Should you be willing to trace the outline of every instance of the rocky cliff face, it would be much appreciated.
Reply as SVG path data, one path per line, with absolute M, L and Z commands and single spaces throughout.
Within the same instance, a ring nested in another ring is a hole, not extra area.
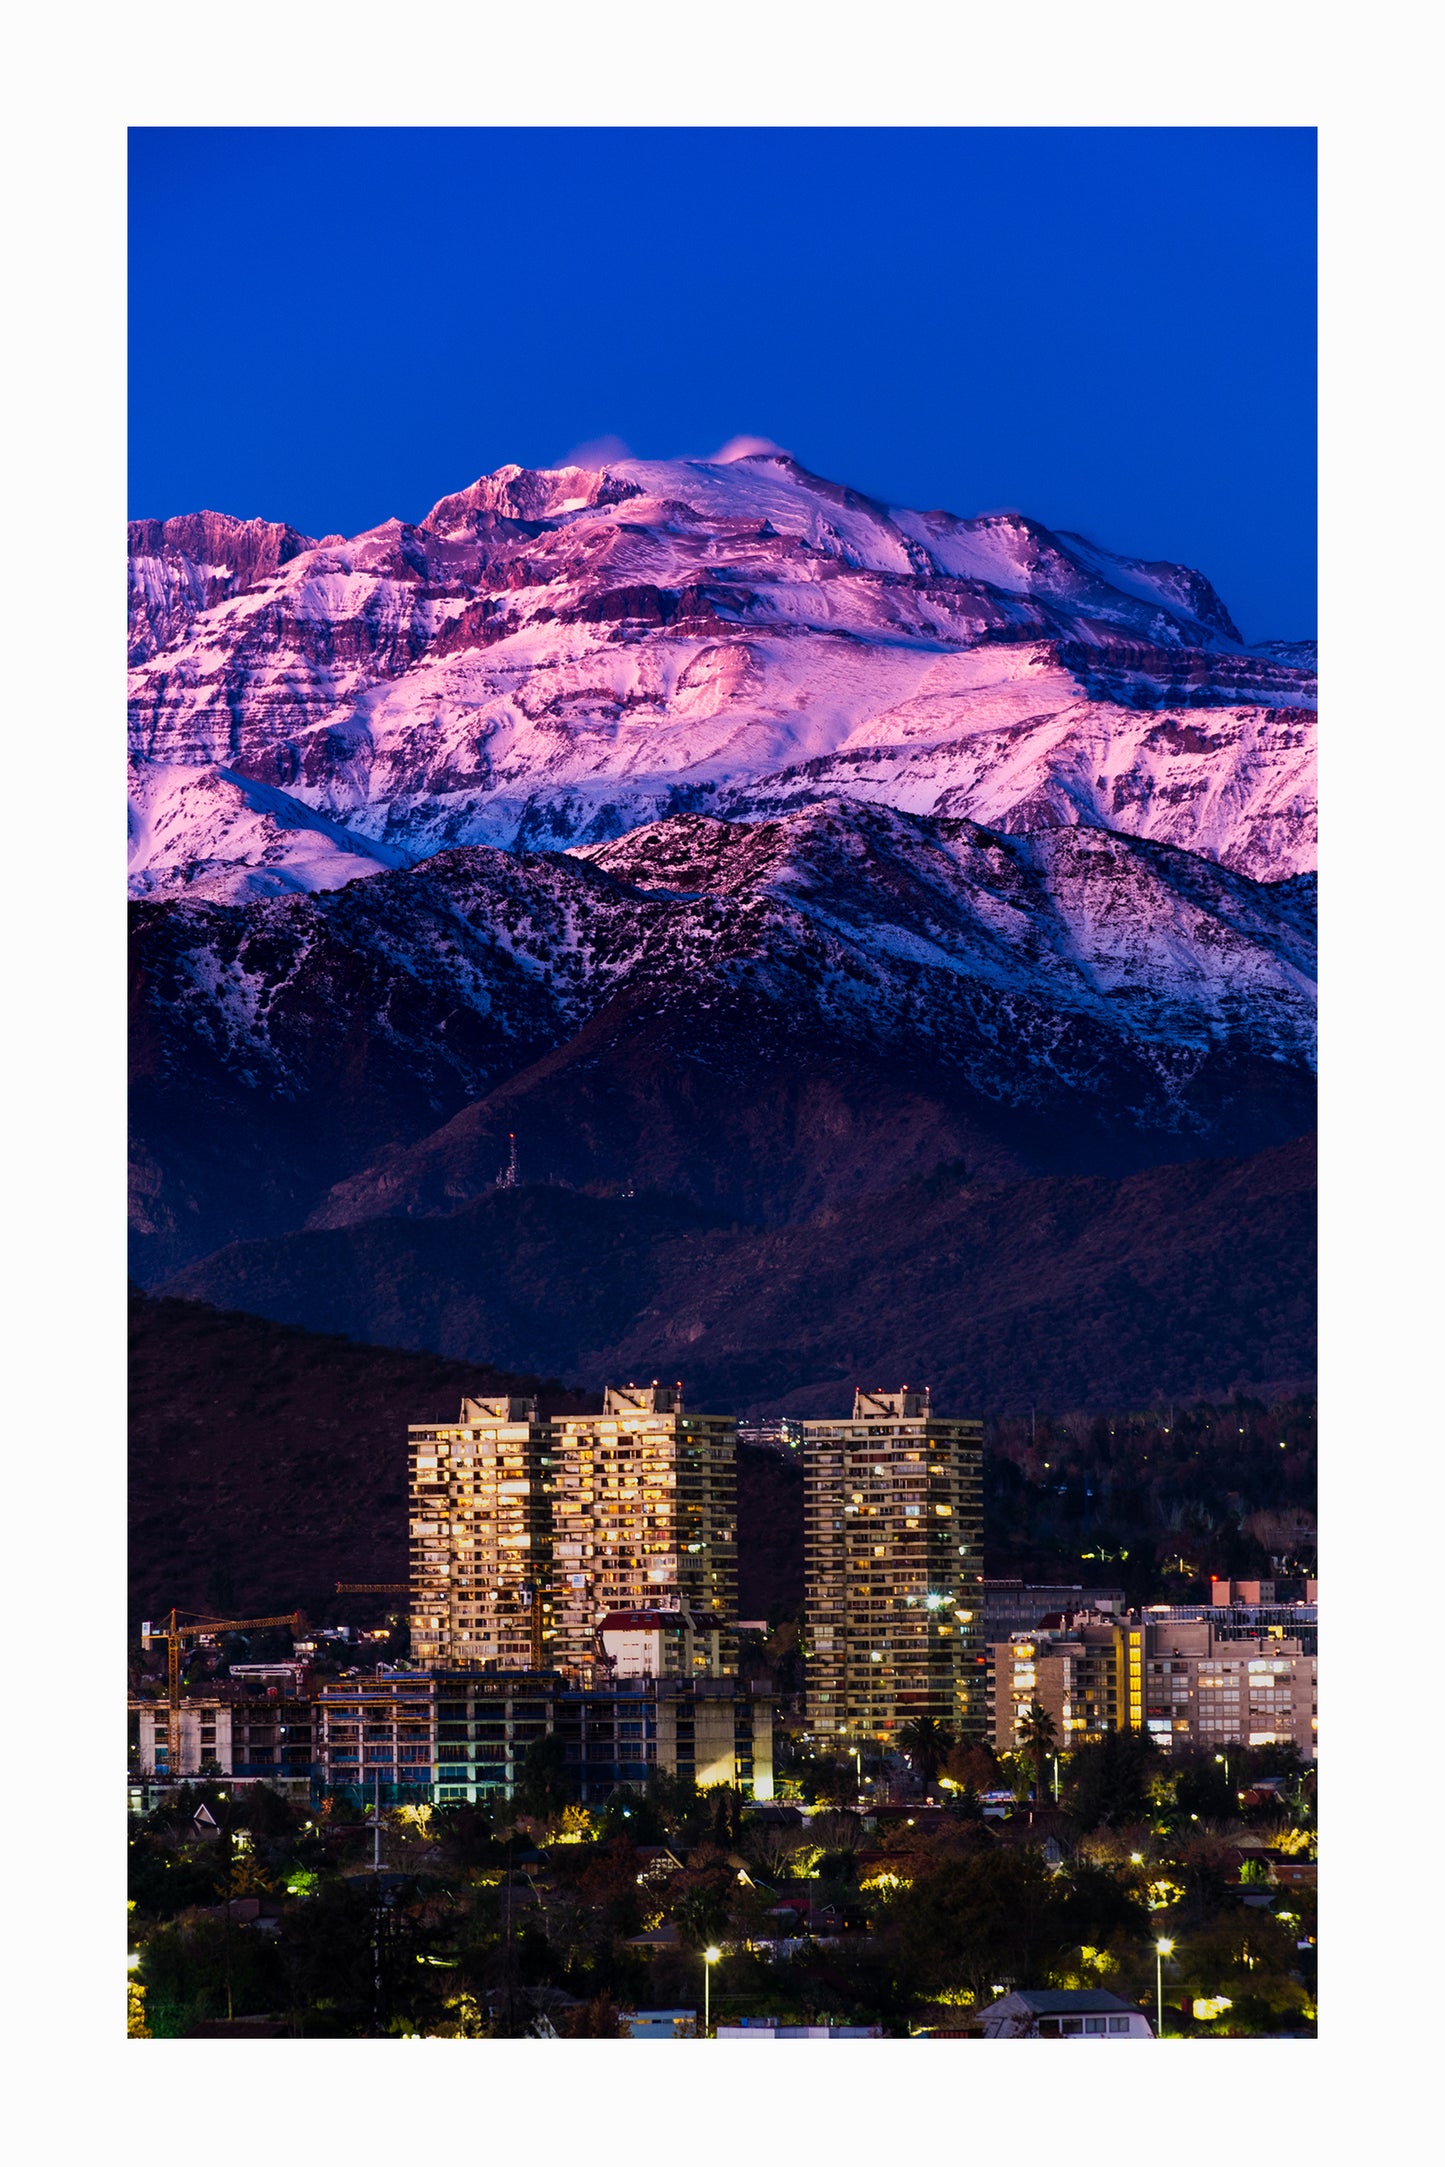
M 1084 824 L 1174 843 L 1261 878 L 1284 878 L 1313 864 L 1312 668 L 1298 648 L 1244 650 L 1221 600 L 1198 572 L 1121 558 L 1012 514 L 972 520 L 886 507 L 808 473 L 783 455 L 758 454 L 728 463 L 623 461 L 598 471 L 505 469 L 440 502 L 425 519 L 316 543 L 288 528 L 205 513 L 132 529 L 132 855 L 137 893 L 229 899 L 325 887 L 466 843 L 545 849 L 604 840 L 682 809 L 746 818 L 839 795 L 1021 831 Z

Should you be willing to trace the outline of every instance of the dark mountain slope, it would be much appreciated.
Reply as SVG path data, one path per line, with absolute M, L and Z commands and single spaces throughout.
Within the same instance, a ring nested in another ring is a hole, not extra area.
M 784 1229 L 724 1226 L 659 1196 L 596 1198 L 561 1189 L 495 1190 L 448 1216 L 379 1220 L 227 1248 L 176 1276 L 172 1291 L 355 1337 L 553 1370 L 597 1384 L 621 1373 L 682 1375 L 709 1405 L 825 1411 L 847 1379 L 864 1374 L 927 1381 L 951 1403 L 987 1411 L 1023 1406 L 1129 1405 L 1161 1392 L 1189 1396 L 1299 1387 L 1313 1377 L 1314 1163 L 1310 1138 L 1251 1157 L 1158 1167 L 1122 1178 L 1050 1177 L 1018 1182 L 974 1182 L 952 1168 Z
M 406 1425 L 455 1416 L 463 1393 L 532 1389 L 538 1381 L 443 1358 L 303 1332 L 253 1316 L 136 1294 L 130 1305 L 130 1612 L 132 1623 L 171 1606 L 244 1615 L 272 1615 L 300 1606 L 313 1618 L 369 1622 L 394 1605 L 383 1598 L 336 1598 L 336 1580 L 395 1581 L 407 1576 Z M 801 1599 L 801 1512 L 797 1471 L 764 1452 L 742 1447 L 739 1460 L 740 1596 L 745 1617 Z M 543 1382 L 539 1395 L 544 1412 L 596 1409 L 597 1396 L 570 1393 Z
M 1312 879 L 1262 884 L 1167 845 L 1075 827 L 1028 837 L 842 803 L 750 825 L 681 815 L 579 857 L 515 857 L 477 846 L 324 894 L 232 906 L 181 902 L 138 908 L 135 939 L 134 1271 L 147 1284 L 233 1239 L 451 1210 L 494 1187 L 515 1133 L 525 1180 L 669 1191 L 724 1217 L 784 1224 L 962 1158 L 976 1176 L 1103 1172 L 1283 1141 L 1313 1120 Z

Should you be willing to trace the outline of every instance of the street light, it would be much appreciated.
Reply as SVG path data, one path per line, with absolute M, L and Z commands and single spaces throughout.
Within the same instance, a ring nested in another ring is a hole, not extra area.
M 722 1952 L 717 1946 L 711 1946 L 703 1951 L 704 1970 L 704 2037 L 710 2036 L 710 1989 L 711 1969 L 720 1959 Z
M 1156 1940 L 1156 1980 L 1158 2020 L 1157 2025 L 1157 2037 L 1164 2037 L 1162 1987 L 1162 1963 L 1165 1956 L 1172 1953 L 1175 1945 L 1172 1939 L 1161 1937 Z

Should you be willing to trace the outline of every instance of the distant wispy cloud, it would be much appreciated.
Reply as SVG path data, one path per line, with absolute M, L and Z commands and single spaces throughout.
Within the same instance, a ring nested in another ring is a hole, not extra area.
M 732 437 L 721 447 L 709 455 L 709 463 L 721 464 L 734 462 L 754 455 L 783 453 L 785 448 L 762 436 L 742 434 Z
M 632 457 L 630 448 L 622 438 L 614 434 L 606 434 L 573 447 L 558 463 L 559 466 L 572 466 L 595 472 L 606 466 Z

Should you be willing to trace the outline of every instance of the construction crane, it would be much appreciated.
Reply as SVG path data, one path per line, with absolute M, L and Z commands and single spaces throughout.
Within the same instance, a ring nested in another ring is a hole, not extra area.
M 167 1618 L 159 1623 L 144 1622 L 141 1635 L 142 1645 L 148 1648 L 157 1640 L 166 1640 L 168 1653 L 168 1716 L 167 1731 L 169 1772 L 174 1776 L 180 1770 L 180 1684 L 182 1644 L 186 1641 L 225 1632 L 242 1632 L 277 1627 L 287 1627 L 296 1635 L 304 1629 L 304 1615 L 299 1610 L 287 1615 L 236 1620 L 201 1618 L 189 1613 L 185 1614 L 191 1622 L 182 1623 L 182 1613 L 174 1606 Z
M 527 1606 L 530 1614 L 531 1642 L 531 1664 L 534 1671 L 540 1671 L 543 1666 L 543 1583 L 539 1580 L 521 1586 L 518 1591 L 520 1601 Z

